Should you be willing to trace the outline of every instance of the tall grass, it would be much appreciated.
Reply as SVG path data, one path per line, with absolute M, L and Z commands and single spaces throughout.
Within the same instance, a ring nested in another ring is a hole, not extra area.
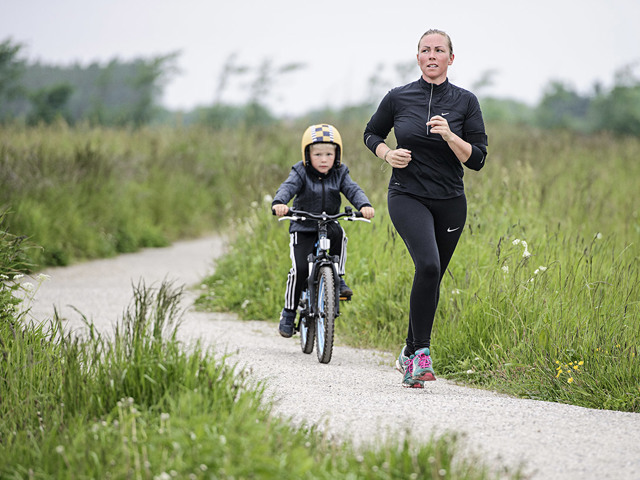
M 636 201 L 640 139 L 581 135 L 491 126 L 488 164 L 481 172 L 465 172 L 469 211 L 466 229 L 443 282 L 433 338 L 434 361 L 439 372 L 451 378 L 527 396 L 594 407 L 640 411 L 640 391 L 637 352 L 640 329 L 639 255 L 640 217 Z M 135 131 L 55 127 L 35 129 L 0 128 L 0 205 L 9 212 L 6 229 L 14 236 L 26 235 L 43 250 L 32 250 L 29 262 L 63 264 L 78 258 L 110 255 L 216 229 L 237 240 L 228 256 L 220 262 L 200 303 L 205 307 L 234 310 L 248 317 L 275 320 L 282 306 L 284 279 L 289 266 L 286 224 L 276 222 L 262 198 L 274 191 L 300 156 L 299 138 L 305 126 L 293 124 L 250 130 L 163 129 Z M 378 212 L 373 224 L 348 224 L 349 246 L 347 280 L 356 293 L 352 301 L 344 306 L 337 332 L 343 342 L 396 351 L 405 337 L 412 264 L 387 215 L 385 196 L 390 170 L 362 146 L 362 124 L 334 122 L 343 134 L 345 164 L 372 200 Z
M 445 475 L 455 478 L 474 479 L 496 478 L 487 468 L 458 456 L 455 436 L 446 436 L 419 447 L 407 444 L 357 450 L 347 442 L 336 445 L 315 429 L 294 428 L 284 419 L 273 416 L 270 406 L 264 401 L 260 385 L 249 384 L 245 373 L 214 357 L 214 353 L 198 344 L 187 349 L 176 340 L 180 317 L 181 289 L 165 283 L 158 287 L 136 286 L 133 301 L 111 336 L 101 336 L 88 321 L 86 336 L 80 337 L 63 332 L 60 318 L 39 324 L 5 321 L 0 323 L 0 477 L 8 479 L 29 478 L 119 478 L 158 479 L 181 478 L 355 478 L 377 479 L 440 478 Z
M 278 134 L 277 129 L 262 131 L 243 130 L 231 131 L 213 131 L 202 129 L 117 130 L 98 128 L 68 128 L 63 124 L 51 127 L 29 128 L 0 125 L 0 209 L 11 211 L 7 228 L 16 235 L 28 235 L 41 249 L 30 252 L 32 262 L 39 265 L 64 265 L 80 259 L 104 257 L 145 247 L 163 246 L 179 238 L 192 237 L 221 228 L 239 200 L 256 199 L 256 191 L 269 189 L 276 166 L 289 159 L 282 153 L 291 149 L 291 137 Z
M 464 233 L 442 285 L 432 344 L 436 369 L 447 377 L 527 397 L 601 408 L 640 412 L 640 363 L 637 358 L 640 335 L 640 225 L 635 179 L 640 175 L 640 140 L 632 138 L 583 137 L 567 133 L 543 133 L 505 129 L 490 131 L 490 153 L 486 168 L 479 172 L 467 172 L 466 180 L 469 214 Z M 353 175 L 376 201 L 377 214 L 372 225 L 346 225 L 349 242 L 347 281 L 355 292 L 352 302 L 343 305 L 336 332 L 342 341 L 355 345 L 398 350 L 406 335 L 409 296 L 414 266 L 387 215 L 384 192 L 389 173 L 364 148 L 348 161 Z M 212 287 L 199 300 L 204 307 L 239 311 L 244 317 L 277 319 L 282 302 L 285 275 L 289 267 L 287 227 L 274 221 L 267 204 L 257 204 L 238 227 L 236 241 L 228 256 L 219 261 L 215 274 L 206 281 Z

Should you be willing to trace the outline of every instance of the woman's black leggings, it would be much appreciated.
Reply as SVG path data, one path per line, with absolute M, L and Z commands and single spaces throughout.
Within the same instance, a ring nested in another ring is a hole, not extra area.
M 437 200 L 423 199 L 406 194 L 390 191 L 388 195 L 388 206 L 390 217 L 397 231 L 404 241 L 414 263 L 415 271 L 410 300 L 409 324 L 406 342 L 410 354 L 418 349 L 430 346 L 430 338 L 439 297 L 440 283 L 460 238 L 466 219 L 467 210 L 466 197 L 462 195 L 453 199 Z

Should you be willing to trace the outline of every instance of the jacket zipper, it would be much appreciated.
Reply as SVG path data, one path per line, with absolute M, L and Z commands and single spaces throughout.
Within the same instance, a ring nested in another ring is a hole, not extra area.
M 433 92 L 433 84 L 431 84 L 430 94 L 428 100 L 428 115 L 427 122 L 430 120 L 431 114 L 431 107 Z M 427 124 L 427 135 L 429 135 L 429 127 L 428 123 Z

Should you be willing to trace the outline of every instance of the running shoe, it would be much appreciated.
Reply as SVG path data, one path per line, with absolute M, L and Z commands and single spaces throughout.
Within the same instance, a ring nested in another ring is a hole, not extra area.
M 412 357 L 412 378 L 416 380 L 427 381 L 432 381 L 436 380 L 431 360 L 429 348 L 425 347 L 416 351 L 415 355 Z
M 406 361 L 409 357 L 406 353 L 406 344 L 402 349 L 397 359 L 396 360 L 396 370 L 403 374 L 405 373 L 405 366 L 404 366 Z
M 294 325 L 296 314 L 296 312 L 291 310 L 283 309 L 281 313 L 279 327 L 279 332 L 282 337 L 288 338 L 293 335 Z
M 414 355 L 407 357 L 403 365 L 404 367 L 404 375 L 403 379 L 402 386 L 406 388 L 424 388 L 424 381 L 413 378 L 413 365 Z

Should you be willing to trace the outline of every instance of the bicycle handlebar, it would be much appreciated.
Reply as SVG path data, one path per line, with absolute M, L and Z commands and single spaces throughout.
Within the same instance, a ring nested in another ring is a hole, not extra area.
M 347 221 L 363 221 L 371 223 L 369 219 L 365 219 L 360 211 L 354 210 L 351 207 L 347 206 L 344 211 L 336 214 L 318 213 L 307 212 L 290 208 L 286 215 L 278 219 L 279 221 L 286 220 L 299 221 L 308 219 L 324 221 L 335 220 L 345 217 Z M 272 210 L 272 214 L 275 215 L 275 211 Z

